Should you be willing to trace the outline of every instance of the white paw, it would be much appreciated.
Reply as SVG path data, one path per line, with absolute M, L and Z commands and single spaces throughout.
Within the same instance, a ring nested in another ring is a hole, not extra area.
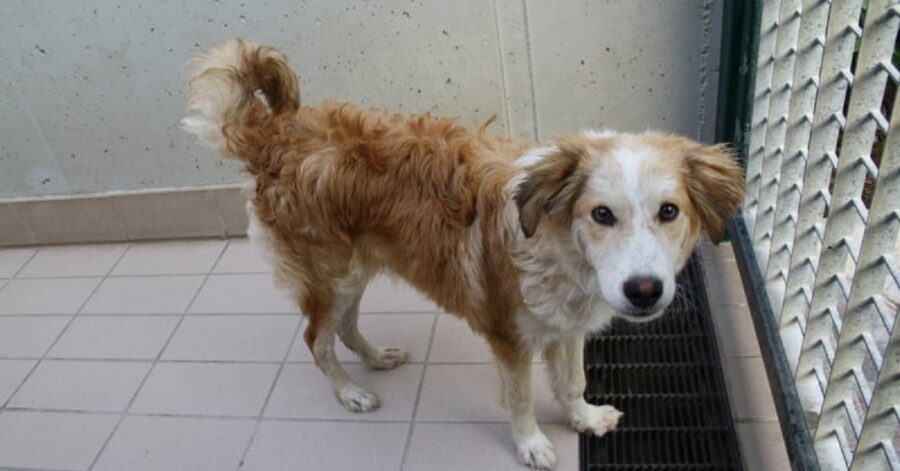
M 391 369 L 404 363 L 408 359 L 408 354 L 406 350 L 402 348 L 392 347 L 381 349 L 381 354 L 375 358 L 370 359 L 366 362 L 371 368 L 378 369 Z
M 580 432 L 589 432 L 599 437 L 615 429 L 619 421 L 624 414 L 613 407 L 608 405 L 599 406 L 591 405 L 587 405 L 577 412 L 573 414 L 572 421 L 572 426 Z
M 543 433 L 539 431 L 536 433 L 517 442 L 517 451 L 519 460 L 525 465 L 535 469 L 544 470 L 549 470 L 553 468 L 556 462 L 553 446 Z
M 338 399 L 348 411 L 355 412 L 367 412 L 376 409 L 380 404 L 377 396 L 362 389 L 354 385 L 345 387 L 337 393 Z

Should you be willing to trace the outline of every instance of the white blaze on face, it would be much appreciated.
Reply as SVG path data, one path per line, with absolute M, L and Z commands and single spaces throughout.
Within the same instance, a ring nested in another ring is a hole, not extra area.
M 589 218 L 578 218 L 575 223 L 576 237 L 596 271 L 601 291 L 606 301 L 622 314 L 636 309 L 624 294 L 624 283 L 633 277 L 653 277 L 663 282 L 663 294 L 656 305 L 660 310 L 672 301 L 675 291 L 675 275 L 683 237 L 674 238 L 662 228 L 657 216 L 660 208 L 677 190 L 677 183 L 672 176 L 660 171 L 652 163 L 653 155 L 649 151 L 621 146 L 614 149 L 604 165 L 600 166 L 587 182 L 586 194 L 594 204 L 608 207 L 616 217 L 615 225 L 590 227 L 596 223 Z

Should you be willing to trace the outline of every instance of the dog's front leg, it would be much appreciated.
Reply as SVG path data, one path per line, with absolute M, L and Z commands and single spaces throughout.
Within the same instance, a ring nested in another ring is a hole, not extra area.
M 551 469 L 555 464 L 556 459 L 552 444 L 539 428 L 535 415 L 531 384 L 531 362 L 530 355 L 523 354 L 515 354 L 512 358 L 498 358 L 498 363 L 502 388 L 501 395 L 502 401 L 509 414 L 510 418 L 513 438 L 517 448 L 518 457 L 525 465 L 538 469 Z
M 544 355 L 550 375 L 553 390 L 557 399 L 567 411 L 572 426 L 580 432 L 588 431 L 598 436 L 602 436 L 616 427 L 623 413 L 608 405 L 597 406 L 587 403 L 584 398 L 584 393 L 586 385 L 583 363 L 584 337 L 579 335 L 554 342 L 547 346 L 544 351 Z

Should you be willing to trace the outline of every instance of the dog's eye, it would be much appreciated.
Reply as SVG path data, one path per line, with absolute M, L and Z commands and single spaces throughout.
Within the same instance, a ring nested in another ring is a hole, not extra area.
M 676 219 L 679 213 L 678 207 L 673 204 L 669 203 L 664 203 L 660 208 L 658 216 L 659 220 L 664 223 L 672 221 Z
M 614 225 L 616 221 L 615 217 L 610 209 L 604 206 L 600 206 L 593 209 L 591 213 L 592 219 L 599 224 L 604 225 L 610 226 Z

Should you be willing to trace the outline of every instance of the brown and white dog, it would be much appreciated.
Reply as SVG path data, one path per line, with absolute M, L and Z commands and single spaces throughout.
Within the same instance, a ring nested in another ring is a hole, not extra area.
M 554 392 L 576 429 L 602 435 L 615 427 L 623 413 L 608 405 L 589 405 L 584 399 L 585 381 L 582 362 L 584 334 L 603 329 L 616 316 L 641 323 L 658 317 L 675 295 L 675 278 L 705 229 L 714 241 L 723 236 L 726 222 L 742 197 L 743 177 L 732 157 L 721 146 L 705 146 L 680 137 L 650 133 L 630 134 L 590 131 L 537 146 L 487 133 L 488 122 L 471 133 L 451 119 L 420 115 L 408 116 L 329 101 L 317 107 L 301 107 L 297 80 L 284 55 L 274 49 L 234 39 L 198 59 L 190 81 L 185 128 L 226 154 L 241 159 L 256 182 L 248 206 L 251 217 L 250 235 L 264 239 L 272 255 L 278 281 L 290 290 L 309 322 L 303 336 L 321 371 L 327 376 L 339 401 L 350 411 L 369 411 L 380 405 L 377 397 L 354 382 L 335 358 L 336 335 L 371 368 L 388 369 L 403 363 L 408 354 L 402 348 L 383 348 L 370 344 L 357 329 L 358 304 L 368 281 L 382 270 L 398 275 L 438 303 L 447 312 L 462 318 L 489 342 L 500 371 L 503 404 L 508 411 L 519 459 L 534 468 L 551 468 L 555 461 L 553 447 L 536 423 L 530 381 L 532 353 L 542 350 Z

